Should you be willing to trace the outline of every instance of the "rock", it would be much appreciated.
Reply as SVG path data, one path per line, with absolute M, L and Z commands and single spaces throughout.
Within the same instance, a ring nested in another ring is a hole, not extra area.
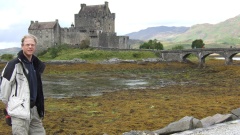
M 72 60 L 71 61 L 78 63 L 86 63 L 87 61 L 82 59 L 76 58 L 75 58 Z
M 202 124 L 204 128 L 205 128 L 209 126 L 214 125 L 215 121 L 215 120 L 212 116 L 208 116 L 208 117 L 201 119 Z
M 85 63 L 88 61 L 76 58 L 72 59 L 74 60 L 52 60 L 45 62 L 47 63 L 60 64 L 67 64 L 80 63 Z
M 121 60 L 117 58 L 112 58 L 108 60 L 103 60 L 103 61 L 99 63 L 101 64 L 116 64 L 121 62 L 123 60 Z
M 203 127 L 202 123 L 199 119 L 193 118 L 193 127 L 194 129 L 198 128 L 202 128 Z
M 134 60 L 122 60 L 121 63 L 136 63 L 136 61 Z
M 107 61 L 111 63 L 117 62 L 120 62 L 121 60 L 117 58 L 112 58 L 108 60 Z
M 203 125 L 204 129 L 206 127 L 208 127 L 212 125 L 224 122 L 233 120 L 233 118 L 232 114 L 224 114 L 226 115 L 218 114 L 213 115 L 215 116 L 210 116 L 202 119 L 201 121 Z
M 153 132 L 158 134 L 159 135 L 164 134 L 168 134 L 180 132 L 193 129 L 196 127 L 201 127 L 201 122 L 193 117 L 189 116 L 186 116 L 178 121 L 171 123 L 166 127 L 162 129 L 154 131 Z M 194 119 L 196 120 L 193 120 Z M 194 125 L 195 124 L 197 125 Z
M 221 123 L 233 120 L 233 115 L 231 114 L 227 114 L 223 115 L 221 114 L 217 114 L 213 116 L 213 118 L 214 116 L 216 120 L 215 124 Z
M 158 130 L 153 131 L 153 132 L 158 134 L 156 135 L 167 134 L 169 133 L 168 128 L 169 127 L 166 127 Z
M 158 62 L 162 60 L 159 58 L 146 58 L 148 59 L 144 59 L 141 61 L 146 62 Z
M 167 126 L 161 129 L 150 132 L 151 131 L 133 131 L 124 133 L 123 135 L 164 135 L 168 134 L 184 132 L 185 133 L 189 131 L 189 133 L 193 131 L 190 130 L 197 129 L 206 129 L 216 124 L 223 123 L 230 121 L 235 120 L 240 118 L 240 108 L 239 108 L 231 111 L 232 114 L 223 114 L 225 115 L 220 114 L 216 114 L 212 116 L 207 117 L 200 120 L 190 116 L 186 116 L 178 121 L 171 123 Z
M 131 132 L 126 132 L 121 135 L 158 135 L 156 133 L 149 131 L 129 131 Z
M 231 113 L 238 118 L 235 119 L 239 119 L 240 117 L 240 108 L 238 108 L 231 111 Z
M 176 122 L 170 123 L 168 126 L 168 130 L 171 132 L 169 133 L 173 133 L 187 130 L 192 129 L 193 129 L 193 117 L 187 116 L 185 116 L 185 117 Z

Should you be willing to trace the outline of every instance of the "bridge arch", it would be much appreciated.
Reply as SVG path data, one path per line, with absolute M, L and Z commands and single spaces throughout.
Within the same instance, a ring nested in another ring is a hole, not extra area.
M 199 55 L 198 59 L 199 61 L 199 66 L 202 67 L 205 65 L 205 61 L 206 57 L 207 57 L 212 54 L 214 54 L 212 52 L 202 53 L 202 51 Z
M 218 54 L 225 59 L 225 64 L 228 65 L 232 64 L 233 62 L 233 57 L 240 53 L 240 48 L 196 48 L 198 49 L 194 49 L 178 50 L 165 50 L 161 51 L 162 57 L 164 60 L 169 61 L 173 60 L 174 61 L 178 61 L 185 62 L 187 61 L 187 57 L 191 54 L 193 54 L 197 56 L 198 57 L 199 65 L 199 66 L 203 66 L 205 63 L 205 58 L 214 53 Z
M 181 58 L 182 60 L 182 62 L 187 62 L 188 61 L 187 58 L 192 54 L 196 56 L 198 56 L 194 53 L 183 53 Z
M 234 53 L 230 54 L 225 57 L 225 64 L 228 65 L 232 64 L 233 62 L 233 57 L 239 53 L 234 52 L 236 53 Z

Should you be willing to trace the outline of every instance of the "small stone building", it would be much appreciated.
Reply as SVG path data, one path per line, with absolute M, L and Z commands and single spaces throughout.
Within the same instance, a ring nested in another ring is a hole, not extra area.
M 59 21 L 57 20 L 50 22 L 44 22 L 32 21 L 28 29 L 28 33 L 35 35 L 38 39 L 38 52 L 45 50 L 49 47 L 52 47 L 56 45 L 63 44 L 67 44 L 75 46 L 80 45 L 83 40 L 87 40 L 90 41 L 90 46 L 92 47 L 111 48 L 128 49 L 130 48 L 128 44 L 129 36 L 118 36 L 115 32 L 115 13 L 111 13 L 107 1 L 104 5 L 94 5 L 88 6 L 85 4 L 80 5 L 81 9 L 78 13 L 74 15 L 75 22 L 68 28 L 63 28 L 59 25 Z

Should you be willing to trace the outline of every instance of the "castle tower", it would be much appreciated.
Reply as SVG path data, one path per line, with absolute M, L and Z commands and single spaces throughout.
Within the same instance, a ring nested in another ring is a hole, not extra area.
M 106 3 L 103 5 L 94 5 L 88 6 L 85 4 L 81 4 L 81 8 L 78 14 L 75 14 L 75 27 L 81 27 L 86 28 L 86 30 L 91 32 L 92 31 L 96 30 L 100 32 L 114 33 L 115 31 L 115 13 L 111 13 L 109 9 L 108 2 L 104 2 Z
M 54 20 L 56 21 L 47 22 L 31 21 L 28 29 L 28 33 L 31 34 L 35 35 L 38 39 L 37 53 L 47 49 L 48 48 L 53 47 L 53 46 L 61 44 L 61 28 L 59 24 L 58 19 Z

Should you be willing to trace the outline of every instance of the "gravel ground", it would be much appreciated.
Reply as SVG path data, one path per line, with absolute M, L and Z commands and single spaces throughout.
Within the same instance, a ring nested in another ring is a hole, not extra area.
M 217 124 L 213 126 L 206 128 L 202 128 L 189 131 L 182 132 L 180 133 L 176 133 L 172 135 L 240 135 L 240 120 L 236 120 L 234 121 L 233 121 L 225 123 Z

